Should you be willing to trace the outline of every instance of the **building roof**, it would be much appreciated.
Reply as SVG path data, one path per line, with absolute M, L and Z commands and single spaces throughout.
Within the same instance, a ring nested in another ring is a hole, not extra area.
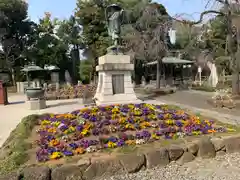
M 163 63 L 166 64 L 190 64 L 194 63 L 193 61 L 181 59 L 176 57 L 164 57 L 162 60 Z M 157 64 L 157 61 L 152 61 L 154 62 L 150 62 L 145 65 L 152 65 Z

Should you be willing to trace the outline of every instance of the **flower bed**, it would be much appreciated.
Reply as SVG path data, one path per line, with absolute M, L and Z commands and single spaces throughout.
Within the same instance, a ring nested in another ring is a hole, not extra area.
M 210 120 L 201 119 L 195 115 L 190 114 L 182 110 L 179 110 L 166 105 L 156 105 L 146 104 L 141 104 L 115 105 L 105 106 L 101 106 L 89 108 L 85 108 L 66 114 L 53 114 L 45 116 L 39 119 L 39 127 L 37 131 L 39 138 L 36 142 L 39 148 L 36 153 L 37 160 L 41 162 L 61 158 L 65 156 L 73 156 L 79 154 L 89 153 L 97 151 L 101 149 L 110 148 L 114 148 L 131 145 L 138 145 L 158 140 L 162 138 L 169 139 L 174 139 L 186 136 L 190 136 L 220 132 L 226 132 L 228 129 L 214 125 L 214 121 Z
M 60 88 L 59 92 L 56 92 L 56 90 L 48 90 L 45 92 L 45 96 L 47 100 L 65 99 L 66 99 L 83 98 L 83 93 L 86 88 L 87 88 L 90 93 L 94 94 L 96 90 L 96 85 L 77 85 L 75 86 L 65 86 L 61 88 Z

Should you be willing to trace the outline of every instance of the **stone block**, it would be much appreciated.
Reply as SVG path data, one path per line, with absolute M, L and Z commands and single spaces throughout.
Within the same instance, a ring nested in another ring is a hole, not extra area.
M 198 153 L 199 147 L 197 143 L 190 143 L 188 144 L 187 145 L 187 151 L 193 154 L 194 155 L 196 155 Z
M 30 108 L 30 110 L 39 110 L 47 108 L 46 107 L 46 100 L 44 99 L 40 99 L 36 100 L 30 100 L 28 101 Z
M 147 168 L 153 168 L 157 166 L 164 166 L 168 164 L 169 164 L 170 160 L 169 162 L 169 155 L 167 149 L 163 148 L 159 149 L 161 150 L 153 150 L 146 153 L 145 155 L 147 163 L 145 164 L 147 164 Z
M 226 152 L 221 150 L 222 151 L 219 151 L 215 154 L 218 156 L 223 156 L 227 153 Z
M 224 144 L 226 148 L 226 152 L 229 153 L 240 152 L 240 137 L 231 137 L 224 139 Z
M 48 167 L 40 166 L 38 167 L 30 167 L 26 168 L 23 170 L 23 174 L 24 180 L 49 180 L 51 176 L 51 173 L 49 168 Z
M 184 152 L 184 153 L 180 158 L 178 161 L 182 166 L 185 162 L 186 163 L 193 161 L 195 158 L 195 157 L 192 153 L 188 152 Z
M 211 138 L 205 137 L 201 138 L 201 139 L 198 144 L 199 147 L 198 156 L 202 158 L 212 158 L 216 156 L 216 153 L 215 148 L 213 144 L 210 139 Z
M 83 180 L 82 176 L 83 171 L 79 166 L 75 165 L 63 165 L 61 166 L 56 168 L 52 170 L 51 179 L 54 180 Z
M 128 173 L 133 173 L 137 172 L 143 168 L 146 164 L 145 156 L 142 154 L 128 154 L 130 155 L 125 155 L 120 157 L 120 161 L 123 165 L 123 166 Z
M 183 155 L 184 151 L 182 147 L 174 145 L 173 145 L 168 149 L 169 155 L 169 157 L 171 161 L 176 161 L 177 160 Z
M 109 160 L 105 160 L 92 162 L 92 164 L 87 168 L 83 174 L 83 179 L 86 180 L 91 180 L 95 178 L 99 178 L 103 176 L 106 177 L 112 176 L 116 174 L 120 174 L 124 172 L 124 169 L 119 160 L 115 159 L 111 159 Z
M 225 147 L 224 140 L 220 138 L 212 138 L 211 140 L 215 148 L 215 151 L 219 151 L 223 149 Z
M 130 56 L 126 55 L 112 55 L 109 54 L 99 57 L 99 65 L 104 64 L 130 64 Z

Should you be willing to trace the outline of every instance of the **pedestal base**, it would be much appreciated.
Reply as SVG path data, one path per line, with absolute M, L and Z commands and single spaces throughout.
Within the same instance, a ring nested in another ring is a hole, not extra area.
M 94 97 L 97 105 L 120 104 L 137 103 L 141 103 L 142 101 L 137 98 L 133 88 L 133 86 L 131 78 L 131 71 L 133 71 L 134 67 L 130 62 L 130 56 L 126 55 L 109 55 L 109 54 L 99 58 L 99 66 L 97 66 L 96 70 L 99 71 L 97 91 Z
M 104 96 L 100 97 L 100 100 L 96 99 L 96 105 L 102 105 L 119 104 L 128 104 L 132 103 L 135 104 L 142 103 L 142 101 L 141 100 L 137 98 L 135 94 L 115 94 L 117 95 L 108 96 Z
M 42 99 L 37 99 L 39 100 L 30 100 L 28 101 L 30 108 L 30 110 L 39 110 L 47 108 L 46 107 L 46 100 Z

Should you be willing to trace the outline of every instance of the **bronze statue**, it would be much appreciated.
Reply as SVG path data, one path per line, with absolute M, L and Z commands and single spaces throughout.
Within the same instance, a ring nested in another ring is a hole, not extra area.
M 108 29 L 108 33 L 109 35 L 112 39 L 114 43 L 114 45 L 108 48 L 108 52 L 111 53 L 118 54 L 120 49 L 119 42 L 121 30 L 121 26 L 123 21 L 124 10 L 118 5 L 116 4 L 112 4 L 106 7 L 105 13 Z

